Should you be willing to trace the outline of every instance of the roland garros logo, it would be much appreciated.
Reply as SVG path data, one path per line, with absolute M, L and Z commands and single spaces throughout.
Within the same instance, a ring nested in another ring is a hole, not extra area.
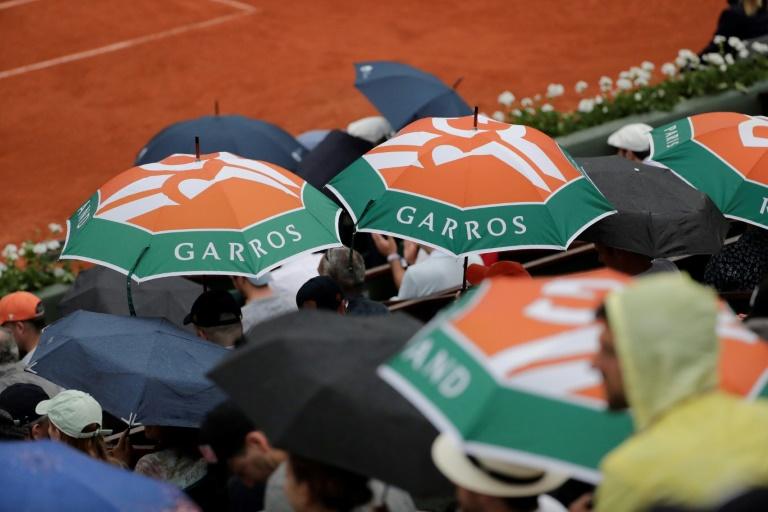
M 523 202 L 542 203 L 557 190 L 580 175 L 553 141 L 541 133 L 521 125 L 508 125 L 479 116 L 477 129 L 473 128 L 471 118 L 446 119 L 442 118 L 427 119 L 413 124 L 405 131 L 368 153 L 364 158 L 382 176 L 390 190 L 397 190 L 413 195 L 427 197 L 459 209 L 470 210 L 474 208 Z M 485 236 L 500 237 L 510 232 L 519 235 L 526 233 L 525 218 L 521 215 L 509 218 L 495 217 L 483 223 L 471 220 L 460 223 L 448 215 L 432 211 L 421 211 L 414 206 L 404 205 L 395 212 L 395 221 L 450 238 L 480 239 Z M 467 168 L 473 168 L 471 184 L 467 182 Z M 408 167 L 407 179 L 401 173 Z M 467 186 L 471 187 L 473 194 L 467 194 Z
M 143 165 L 127 171 L 102 187 L 100 203 L 94 217 L 118 223 L 131 225 L 155 233 L 171 232 L 240 231 L 268 218 L 302 208 L 301 180 L 266 163 L 244 159 L 228 153 L 204 155 L 200 161 L 188 155 L 175 155 L 157 163 Z M 289 244 L 299 242 L 303 237 L 294 224 L 287 224 L 279 230 L 270 231 L 262 239 L 254 238 L 246 243 L 230 242 L 217 246 L 212 241 L 199 248 L 194 241 L 177 243 L 173 256 L 180 261 L 188 261 L 192 259 L 246 261 L 244 253 L 248 251 L 260 258 L 273 249 L 278 250 Z M 233 214 L 232 207 L 219 201 L 224 193 L 235 199 L 237 212 Z M 253 199 L 243 200 L 249 193 Z

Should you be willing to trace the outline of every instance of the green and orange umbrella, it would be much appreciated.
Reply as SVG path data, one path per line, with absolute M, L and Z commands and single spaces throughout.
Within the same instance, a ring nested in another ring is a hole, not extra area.
M 302 179 L 277 165 L 248 159 L 222 152 L 196 157 L 192 155 L 176 154 L 161 161 L 132 168 L 111 179 L 87 200 L 69 219 L 67 237 L 61 257 L 92 262 L 120 271 L 139 282 L 160 277 L 178 275 L 215 274 L 258 276 L 291 258 L 304 253 L 341 245 L 337 228 L 341 209 Z
M 585 229 L 615 210 L 581 171 L 571 158 L 553 139 L 530 127 L 501 123 L 483 116 L 455 118 L 427 118 L 412 123 L 391 139 L 368 152 L 326 185 L 339 199 L 353 217 L 358 230 L 393 235 L 435 247 L 455 255 L 503 250 L 537 248 L 564 249 Z
M 691 185 L 709 196 L 725 216 L 768 229 L 768 117 L 719 112 L 695 115 L 655 129 L 651 134 L 651 158 L 666 166 Z
M 601 328 L 594 320 L 594 312 L 610 292 L 626 286 L 632 278 L 611 270 L 603 270 L 546 278 L 527 279 L 500 277 L 486 280 L 424 327 L 397 356 L 379 369 L 379 374 L 407 398 L 440 430 L 461 439 L 469 453 L 572 474 L 586 481 L 598 482 L 600 460 L 634 431 L 628 413 L 608 413 L 600 375 L 591 368 L 591 360 L 597 349 Z M 720 386 L 729 392 L 751 397 L 768 395 L 768 346 L 744 326 L 724 304 L 717 323 L 721 347 Z

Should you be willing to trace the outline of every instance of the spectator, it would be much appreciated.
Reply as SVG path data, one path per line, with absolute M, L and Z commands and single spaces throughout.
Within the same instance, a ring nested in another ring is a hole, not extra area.
M 610 135 L 607 141 L 608 145 L 617 149 L 617 155 L 632 161 L 640 162 L 649 165 L 662 167 L 664 166 L 650 159 L 650 133 L 653 129 L 651 126 L 643 123 L 632 123 L 624 126 Z
M 387 257 L 395 284 L 399 291 L 395 298 L 399 300 L 421 297 L 461 286 L 463 281 L 464 258 L 452 256 L 424 245 L 408 244 L 412 247 L 423 250 L 428 256 L 424 259 L 405 268 L 398 252 L 396 240 L 392 237 L 374 234 L 373 239 L 379 252 Z M 468 255 L 468 264 L 482 264 L 482 259 L 476 255 Z M 415 259 L 415 254 L 405 259 Z M 412 252 L 407 244 L 406 252 Z
M 192 323 L 195 327 L 197 336 L 203 339 L 230 349 L 241 343 L 243 336 L 243 329 L 241 321 L 241 310 L 234 298 L 227 291 L 219 290 L 209 290 L 200 295 L 193 304 L 191 311 L 184 320 L 185 325 Z
M 77 390 L 67 390 L 61 392 L 52 399 L 44 400 L 37 404 L 35 412 L 41 415 L 47 415 L 49 423 L 49 435 L 51 439 L 62 442 L 96 459 L 123 466 L 123 463 L 108 453 L 102 434 L 110 432 L 102 430 L 102 409 L 98 402 L 88 394 Z
M 432 445 L 432 458 L 437 467 L 456 487 L 456 494 L 460 509 L 464 512 L 496 511 L 501 512 L 565 512 L 566 508 L 553 498 L 544 494 L 558 488 L 568 480 L 566 476 L 489 459 L 480 459 L 467 455 L 454 440 L 445 434 L 440 434 Z
M 712 257 L 705 268 L 703 282 L 712 285 L 719 291 L 742 291 L 751 290 L 760 283 L 768 273 L 768 233 L 765 229 L 753 226 L 749 226 L 736 242 L 723 247 L 720 252 Z
M 337 312 L 342 315 L 346 313 L 347 301 L 341 289 L 335 281 L 327 276 L 319 276 L 311 279 L 302 286 L 297 293 L 296 298 L 296 303 L 299 309 L 323 309 Z
M 47 417 L 36 412 L 36 406 L 41 402 L 50 398 L 40 386 L 33 384 L 21 383 L 9 386 L 0 393 L 0 408 L 8 413 L 16 425 L 23 429 L 25 439 L 30 440 L 47 439 L 49 436 L 48 431 L 49 427 Z
M 768 34 L 768 14 L 764 0 L 737 0 L 729 2 L 729 6 L 721 12 L 714 35 L 709 44 L 699 53 L 702 55 L 708 53 L 734 53 L 738 51 L 730 46 L 727 42 L 722 44 L 715 43 L 714 36 L 722 36 L 726 38 L 735 37 L 739 39 L 752 39 Z
M 368 299 L 364 296 L 365 266 L 363 258 L 358 252 L 348 248 L 334 248 L 328 250 L 320 262 L 318 269 L 319 275 L 329 277 L 335 281 L 345 295 L 348 301 L 347 314 L 364 316 L 388 314 L 389 310 L 382 304 Z
M 368 485 L 368 478 L 354 473 L 295 455 L 290 455 L 286 470 L 286 476 L 284 484 L 285 493 L 291 506 L 295 512 L 310 512 L 326 510 L 330 511 L 349 512 L 369 503 L 373 499 L 373 494 Z
M 672 261 L 662 258 L 653 259 L 647 256 L 637 253 L 596 243 L 595 245 L 598 255 L 598 260 L 606 266 L 615 270 L 634 276 L 648 275 L 663 272 L 678 272 L 678 268 Z
M 241 308 L 242 318 L 242 331 L 247 334 L 254 326 L 273 317 L 296 310 L 296 306 L 292 297 L 285 293 L 276 291 L 270 286 L 272 274 L 268 273 L 257 279 L 243 276 L 233 276 L 232 280 L 235 287 L 244 298 L 246 304 Z
M 718 303 L 714 292 L 681 274 L 663 274 L 639 280 L 622 291 L 611 293 L 597 315 L 605 325 L 593 364 L 601 373 L 609 407 L 614 410 L 630 408 L 636 432 L 602 461 L 603 482 L 597 490 L 596 503 L 598 511 L 641 511 L 661 500 L 687 506 L 711 506 L 735 489 L 768 484 L 768 404 L 747 402 L 718 390 L 719 343 L 715 331 Z
M 158 426 L 146 426 L 144 433 L 146 438 L 157 443 L 157 451 L 143 456 L 136 462 L 134 472 L 172 483 L 181 488 L 185 489 L 200 481 L 207 473 L 207 463 L 201 456 L 198 447 L 199 429 L 178 427 Z
M 474 286 L 481 284 L 483 280 L 498 276 L 502 276 L 524 278 L 530 279 L 531 276 L 522 264 L 513 261 L 501 260 L 488 266 L 476 264 L 469 265 L 467 271 L 467 279 L 468 283 Z
M 20 291 L 11 293 L 0 299 L 0 326 L 8 330 L 17 346 L 24 365 L 28 364 L 38 344 L 41 332 L 45 325 L 43 303 L 38 297 L 28 292 Z
M 16 344 L 10 331 L 0 327 L 0 368 L 14 364 L 19 361 L 19 352 Z

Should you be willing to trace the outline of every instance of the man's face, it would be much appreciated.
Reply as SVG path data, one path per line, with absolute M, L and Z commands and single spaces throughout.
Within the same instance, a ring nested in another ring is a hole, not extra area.
M 599 321 L 602 327 L 602 331 L 599 340 L 599 349 L 593 359 L 592 366 L 601 373 L 606 396 L 610 410 L 621 410 L 626 409 L 628 405 L 625 393 L 620 363 L 616 353 L 613 334 L 608 324 L 604 321 Z
M 274 466 L 269 459 L 268 454 L 269 448 L 264 446 L 256 440 L 251 438 L 249 434 L 246 438 L 245 446 L 241 452 L 234 456 L 228 459 L 228 465 L 231 472 L 242 481 L 243 484 L 248 487 L 253 487 L 258 484 L 266 481 L 274 470 Z
M 486 502 L 489 498 L 460 486 L 456 486 L 456 497 L 459 504 L 459 509 L 463 512 L 482 512 L 487 509 L 486 506 Z

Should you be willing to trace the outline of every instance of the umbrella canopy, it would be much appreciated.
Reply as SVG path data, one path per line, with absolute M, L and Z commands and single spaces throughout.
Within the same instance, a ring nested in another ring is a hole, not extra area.
M 290 172 L 275 165 L 247 159 L 228 153 L 214 153 L 197 159 L 191 155 L 174 155 L 162 161 L 129 169 L 106 183 L 67 220 L 68 232 L 61 258 L 91 261 L 132 276 L 137 281 L 176 275 L 213 274 L 258 276 L 298 255 L 340 245 L 337 224 L 341 210 L 320 192 Z
M 299 176 L 318 189 L 322 189 L 330 180 L 360 157 L 373 148 L 373 144 L 363 139 L 350 135 L 344 131 L 333 130 L 303 159 L 297 172 Z
M 200 148 L 202 153 L 228 152 L 250 159 L 266 161 L 290 170 L 296 170 L 306 152 L 306 148 L 291 135 L 276 125 L 238 115 L 208 116 L 176 123 L 167 127 L 157 134 L 140 150 L 134 165 L 138 166 L 150 163 L 158 162 L 174 154 L 195 153 L 194 141 L 197 135 L 200 139 Z
M 128 423 L 150 425 L 189 427 L 198 427 L 207 412 L 225 399 L 224 395 L 204 375 L 231 351 L 217 345 L 199 339 L 163 320 L 111 315 L 81 311 L 77 311 L 46 328 L 27 369 L 65 388 L 81 390 L 94 396 L 105 410 Z
M 43 440 L 32 442 L 0 442 L 0 480 L 3 484 L 3 509 L 20 511 L 27 510 L 55 510 L 63 512 L 101 511 L 190 512 L 199 510 L 177 487 L 117 467 L 97 460 L 60 442 Z
M 355 63 L 356 77 L 355 85 L 383 115 L 395 131 L 416 120 L 427 117 L 456 117 L 469 115 L 473 112 L 460 96 L 436 77 L 406 64 L 388 61 L 372 61 Z
M 720 250 L 729 227 L 728 222 L 708 196 L 690 187 L 666 169 L 634 162 L 617 156 L 576 159 L 588 176 L 610 203 L 616 207 L 618 213 L 601 220 L 582 234 L 579 239 L 597 242 L 613 247 L 657 258 L 679 255 L 714 254 Z
M 100 313 L 124 315 L 130 312 L 126 295 L 126 280 L 124 275 L 106 267 L 96 266 L 79 273 L 73 284 L 58 304 L 59 313 L 65 316 L 77 310 L 83 310 Z M 203 291 L 203 287 L 189 280 L 178 277 L 170 277 L 132 285 L 132 294 L 135 310 L 139 316 L 165 318 L 183 329 L 183 321 L 197 298 Z
M 614 212 L 612 207 L 553 139 L 530 127 L 501 123 L 479 115 L 477 128 L 472 116 L 457 118 L 433 118 L 419 120 L 400 131 L 398 135 L 370 151 L 333 179 L 327 186 L 343 203 L 357 224 L 358 230 L 391 234 L 444 250 L 455 255 L 514 249 L 564 249 L 585 227 Z
M 594 322 L 594 312 L 609 292 L 625 286 L 631 278 L 610 269 L 543 279 L 493 278 L 484 282 L 420 331 L 403 351 L 380 369 L 380 375 L 413 402 L 440 430 L 463 439 L 467 450 L 478 455 L 564 472 L 589 482 L 599 481 L 599 460 L 632 433 L 632 423 L 628 413 L 607 413 L 600 374 L 590 368 L 602 327 Z M 759 337 L 747 329 L 724 305 L 717 325 L 721 342 L 720 385 L 728 391 L 752 397 L 768 393 L 768 343 L 757 343 Z
M 694 187 L 708 195 L 725 216 L 768 228 L 768 118 L 760 116 L 721 112 L 695 115 L 658 128 L 651 132 L 651 158 L 665 165 Z
M 418 411 L 376 376 L 376 367 L 403 347 L 405 342 L 421 325 L 408 317 L 346 317 L 326 312 L 301 311 L 260 324 L 259 329 L 248 334 L 249 344 L 227 359 L 211 372 L 210 376 L 267 435 L 271 443 L 294 453 L 379 479 L 419 495 L 446 494 L 452 488 L 431 463 L 430 445 L 438 433 Z

